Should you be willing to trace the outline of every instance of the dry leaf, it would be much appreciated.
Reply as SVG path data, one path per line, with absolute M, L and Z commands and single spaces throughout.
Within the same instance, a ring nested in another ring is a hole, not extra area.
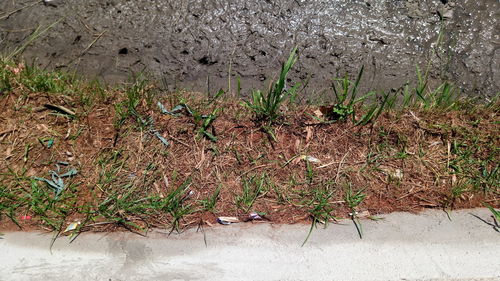
M 309 143 L 311 141 L 313 134 L 313 130 L 312 126 L 307 126 L 305 130 L 306 130 L 307 135 L 306 136 L 306 143 Z

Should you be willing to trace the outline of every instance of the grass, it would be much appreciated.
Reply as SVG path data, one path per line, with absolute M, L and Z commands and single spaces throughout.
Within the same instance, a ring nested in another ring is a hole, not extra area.
M 272 82 L 268 91 L 254 90 L 251 95 L 252 99 L 243 103 L 247 107 L 253 112 L 256 120 L 262 122 L 273 122 L 281 116 L 280 109 L 281 105 L 287 100 L 294 99 L 297 90 L 300 84 L 296 84 L 292 87 L 288 89 L 286 87 L 286 82 L 287 76 L 290 70 L 297 61 L 297 48 L 294 48 L 291 52 L 287 61 L 282 65 L 278 80 L 276 82 Z
M 318 223 L 322 223 L 326 227 L 329 222 L 337 218 L 331 213 L 334 211 L 334 208 L 330 201 L 333 196 L 333 191 L 331 191 L 327 188 L 318 188 L 313 190 L 313 197 L 307 205 L 310 209 L 308 211 L 312 220 L 311 226 L 306 238 L 302 244 L 303 247 L 308 240 L 314 228 L 316 228 Z
M 1 55 L 1 60 L 4 61 L 10 61 L 14 59 L 19 55 L 30 45 L 37 41 L 38 39 L 55 26 L 60 22 L 62 21 L 62 18 L 44 27 L 38 26 L 28 38 L 23 41 L 20 45 L 9 52 Z
M 500 224 L 499 226 L 500 220 L 500 211 L 498 211 L 495 209 L 490 205 L 489 204 L 485 204 L 485 206 L 489 209 L 492 214 L 493 220 L 494 218 L 494 226 L 496 231 L 500 232 Z
M 363 232 L 361 223 L 358 216 L 358 207 L 365 199 L 367 195 L 364 192 L 365 189 L 362 189 L 355 192 L 352 189 L 352 185 L 350 184 L 349 183 L 348 187 L 345 192 L 345 199 L 344 199 L 350 211 L 350 216 L 358 232 L 360 239 L 364 238 L 363 237 Z
M 264 196 L 269 190 L 269 185 L 267 176 L 265 173 L 260 176 L 253 176 L 247 179 L 243 179 L 243 189 L 241 194 L 235 196 L 235 203 L 237 207 L 241 209 L 244 213 L 248 213 L 251 209 L 258 198 Z
M 335 102 L 333 105 L 323 106 L 319 108 L 320 116 L 313 118 L 325 124 L 344 121 L 351 119 L 354 126 L 364 126 L 375 121 L 386 108 L 394 107 L 396 96 L 389 93 L 385 93 L 379 94 L 374 91 L 370 91 L 359 97 L 358 89 L 364 70 L 364 65 L 360 70 L 355 81 L 352 81 L 346 74 L 344 78 L 337 78 L 333 80 L 332 86 Z M 356 113 L 361 108 L 364 113 L 358 117 Z M 364 106 L 364 102 L 371 99 L 369 106 Z
M 4 153 L 0 162 L 0 223 L 27 228 L 37 227 L 60 232 L 70 223 L 80 221 L 77 231 L 126 229 L 142 233 L 155 226 L 179 232 L 186 226 L 207 222 L 216 214 L 245 217 L 252 211 L 262 212 L 274 222 L 312 222 L 305 244 L 318 224 L 327 224 L 339 218 L 351 218 L 361 238 L 363 233 L 357 212 L 361 204 L 375 214 L 394 211 L 416 211 L 426 208 L 465 208 L 483 206 L 483 202 L 494 208 L 499 206 L 499 104 L 496 98 L 483 105 L 476 100 L 460 97 L 452 85 L 446 82 L 433 89 L 427 83 L 427 74 L 417 71 L 417 84 L 405 85 L 396 93 L 360 92 L 363 68 L 353 81 L 348 76 L 334 80 L 333 93 L 336 98 L 332 104 L 310 105 L 293 104 L 297 86 L 287 89 L 288 74 L 298 58 L 294 49 L 267 91 L 254 91 L 250 101 L 226 98 L 224 90 L 209 98 L 189 92 L 162 93 L 144 76 L 137 76 L 131 83 L 119 88 L 108 87 L 95 81 L 86 82 L 66 73 L 43 71 L 33 66 L 5 60 L 0 62 L 0 101 L 4 109 L 0 114 L 0 150 Z M 69 163 L 79 172 L 71 177 L 57 177 L 67 172 L 66 167 L 57 172 L 53 167 L 60 161 Z M 43 106 L 48 103 L 75 111 L 74 116 Z M 310 117 L 320 108 L 326 109 L 323 119 Z M 349 187 L 343 191 L 338 183 L 345 183 Z M 304 155 L 319 159 L 312 163 Z M 352 186 L 367 186 L 360 190 L 353 190 Z M 365 198 L 377 198 L 376 203 Z
M 216 211 L 216 206 L 217 202 L 219 199 L 219 197 L 222 185 L 218 185 L 218 187 L 217 187 L 212 195 L 206 198 L 201 200 L 200 202 L 203 209 L 203 210 L 213 213 L 217 212 Z

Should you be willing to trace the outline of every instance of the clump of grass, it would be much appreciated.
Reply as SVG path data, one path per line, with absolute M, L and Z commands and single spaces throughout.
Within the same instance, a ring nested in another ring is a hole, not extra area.
M 19 225 L 15 216 L 17 211 L 23 204 L 21 198 L 14 192 L 5 185 L 0 185 L 0 221 L 3 215 L 7 217 L 17 225 Z
M 147 126 L 145 125 L 143 119 L 138 112 L 137 109 L 141 101 L 145 96 L 148 89 L 148 81 L 141 74 L 134 79 L 134 82 L 131 87 L 127 88 L 126 93 L 126 98 L 122 102 L 115 104 L 115 112 L 118 118 L 115 122 L 115 126 L 117 129 L 121 128 L 124 123 L 128 118 L 132 117 L 136 118 L 138 124 L 142 127 Z
M 352 185 L 350 184 L 349 183 L 348 187 L 345 192 L 345 196 L 344 199 L 347 205 L 350 210 L 350 216 L 358 232 L 360 238 L 361 240 L 363 236 L 363 232 L 361 223 L 358 216 L 357 215 L 357 209 L 360 204 L 365 200 L 366 196 L 365 192 L 364 194 L 365 189 L 364 188 L 355 192 L 352 189 Z
M 327 120 L 318 119 L 325 123 L 345 121 L 351 118 L 354 125 L 358 126 L 362 126 L 375 121 L 383 111 L 389 99 L 390 94 L 384 94 L 381 102 L 373 101 L 371 105 L 367 108 L 362 116 L 358 118 L 356 116 L 356 108 L 362 106 L 365 101 L 370 98 L 377 95 L 377 92 L 371 91 L 358 98 L 358 89 L 364 70 L 364 65 L 360 70 L 355 81 L 351 81 L 347 75 L 343 78 L 334 79 L 332 86 L 332 89 L 336 100 L 334 105 L 321 107 L 321 111 Z
M 187 100 L 181 98 L 180 102 L 173 109 L 169 111 L 165 107 L 161 102 L 156 102 L 159 108 L 161 113 L 166 114 L 177 117 L 183 112 L 187 115 L 192 117 L 196 127 L 198 128 L 198 135 L 205 137 L 213 142 L 217 142 L 217 138 L 215 135 L 215 129 L 213 126 L 213 122 L 217 119 L 218 115 L 222 110 L 222 108 L 217 106 L 215 102 L 225 94 L 226 91 L 220 90 L 213 98 L 203 105 L 203 109 L 212 106 L 213 108 L 210 114 L 204 114 L 199 110 L 194 108 L 188 104 Z
M 451 170 L 451 173 L 459 176 L 465 181 L 465 185 L 470 186 L 473 190 L 485 192 L 486 193 L 493 192 L 498 194 L 498 182 L 500 182 L 499 165 L 494 153 L 488 156 L 490 157 L 478 157 L 486 147 L 495 145 L 492 143 L 485 143 L 476 136 L 467 136 L 465 141 L 460 141 L 460 138 L 454 140 L 451 146 L 451 155 L 454 156 L 450 161 L 449 166 Z M 492 146 L 493 152 L 495 150 Z
M 157 206 L 161 206 L 159 209 L 170 214 L 172 217 L 171 228 L 171 232 L 175 230 L 175 231 L 179 232 L 181 229 L 181 221 L 185 216 L 194 212 L 194 210 L 191 203 L 186 203 L 190 196 L 191 193 L 187 192 L 192 180 L 189 178 L 180 185 L 180 186 L 169 193 L 165 198 L 161 200 Z
M 33 65 L 26 65 L 20 76 L 21 81 L 20 82 L 32 92 L 62 93 L 69 91 L 71 85 L 75 83 L 70 75 L 60 72 L 49 72 L 43 71 Z
M 492 216 L 494 220 L 494 227 L 497 232 L 500 232 L 500 227 L 499 222 L 500 224 L 500 211 L 498 211 L 495 209 L 490 205 L 485 203 L 484 205 L 489 209 L 492 214 Z
M 185 216 L 194 212 L 191 204 L 186 202 L 190 197 L 190 193 L 187 192 L 191 182 L 190 178 L 163 197 L 155 195 L 142 195 L 138 190 L 139 186 L 131 182 L 123 186 L 115 186 L 116 190 L 109 193 L 106 196 L 99 204 L 96 209 L 92 214 L 91 221 L 95 221 L 100 218 L 104 218 L 106 220 L 123 226 L 128 229 L 132 230 L 145 231 L 144 227 L 136 223 L 138 219 L 146 223 L 147 216 L 157 215 L 161 213 L 166 213 L 170 215 L 171 231 L 181 231 L 181 221 Z
M 220 193 L 222 185 L 219 185 L 216 189 L 213 194 L 208 197 L 204 199 L 200 200 L 200 203 L 203 209 L 203 210 L 214 213 L 215 211 L 216 204 L 219 198 Z
M 334 192 L 326 188 L 317 188 L 313 190 L 313 198 L 307 204 L 310 208 L 308 212 L 312 220 L 311 226 L 306 238 L 302 244 L 303 247 L 307 242 L 313 230 L 313 229 L 317 227 L 317 223 L 322 223 L 326 227 L 330 220 L 336 220 L 337 218 L 332 215 L 335 208 L 333 206 L 330 202 Z
M 423 75 L 418 65 L 416 68 L 417 81 L 412 91 L 407 84 L 402 91 L 402 99 L 401 108 L 421 108 L 425 110 L 437 109 L 444 110 L 457 109 L 460 105 L 460 93 L 452 84 L 446 81 L 433 90 L 428 87 L 428 79 L 429 65 Z
M 260 177 L 255 175 L 247 179 L 243 179 L 243 190 L 241 194 L 236 195 L 235 199 L 235 203 L 243 212 L 247 213 L 253 206 L 256 200 L 260 197 L 265 195 L 269 190 L 267 174 L 263 173 Z
M 290 70 L 297 61 L 297 48 L 294 48 L 291 52 L 287 61 L 282 66 L 279 78 L 276 82 L 272 83 L 269 90 L 265 93 L 260 90 L 254 90 L 252 93 L 252 100 L 242 103 L 251 110 L 252 110 L 257 121 L 264 122 L 273 122 L 280 117 L 280 106 L 288 99 L 293 98 L 300 84 L 297 84 L 286 90 L 286 82 L 287 76 Z
M 12 72 L 8 70 L 9 65 L 6 61 L 0 60 L 0 96 L 4 95 L 7 93 L 12 91 L 13 87 L 11 80 L 13 75 L 13 73 Z

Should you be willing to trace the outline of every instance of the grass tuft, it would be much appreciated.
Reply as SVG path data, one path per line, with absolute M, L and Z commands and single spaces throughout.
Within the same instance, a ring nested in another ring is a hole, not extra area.
M 252 100 L 242 103 L 253 112 L 257 121 L 266 122 L 273 122 L 280 117 L 280 106 L 288 99 L 293 99 L 300 84 L 296 84 L 287 90 L 286 83 L 287 75 L 297 60 L 297 48 L 294 48 L 291 52 L 287 61 L 283 63 L 278 81 L 272 83 L 269 90 L 265 93 L 260 90 L 254 90 L 252 93 Z

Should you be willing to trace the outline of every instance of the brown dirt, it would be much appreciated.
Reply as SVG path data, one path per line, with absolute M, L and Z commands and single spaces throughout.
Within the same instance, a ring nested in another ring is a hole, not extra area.
M 491 156 L 498 163 L 499 132 L 497 112 L 490 110 L 479 110 L 441 112 L 420 110 L 383 113 L 375 124 L 355 128 L 350 122 L 327 124 L 320 124 L 311 117 L 316 107 L 304 106 L 289 109 L 275 130 L 275 142 L 251 119 L 250 112 L 233 100 L 217 103 L 223 110 L 213 125 L 217 143 L 199 137 L 192 117 L 186 116 L 175 117 L 160 114 L 154 106 L 149 107 L 144 101 L 139 107 L 141 115 L 153 117 L 155 127 L 170 143 L 168 149 L 147 130 L 140 130 L 131 116 L 117 132 L 114 104 L 123 99 L 123 93 L 115 92 L 110 97 L 89 108 L 69 96 L 34 93 L 24 97 L 19 93 L 12 93 L 0 99 L 3 108 L 0 115 L 0 151 L 5 152 L 0 168 L 4 176 L 0 182 L 18 193 L 29 192 L 30 184 L 26 178 L 13 187 L 13 176 L 6 176 L 11 170 L 19 174 L 25 169 L 27 177 L 40 176 L 45 177 L 57 161 L 67 161 L 78 170 L 79 174 L 70 181 L 77 186 L 70 199 L 71 212 L 64 217 L 64 223 L 86 219 L 84 208 L 90 206 L 95 209 L 110 192 L 119 188 L 125 193 L 124 185 L 132 181 L 137 188 L 134 192 L 138 198 L 154 195 L 163 197 L 191 176 L 193 181 L 189 189 L 195 193 L 187 202 L 199 207 L 199 200 L 209 197 L 220 184 L 222 188 L 215 213 L 199 211 L 184 217 L 181 225 L 216 224 L 216 216 L 236 216 L 243 220 L 249 215 L 236 206 L 235 197 L 242 192 L 242 182 L 252 176 L 259 176 L 265 173 L 276 187 L 257 199 L 251 210 L 266 213 L 266 217 L 273 223 L 293 223 L 309 221 L 312 190 L 328 186 L 333 193 L 330 203 L 335 207 L 334 216 L 347 218 L 349 211 L 344 201 L 345 190 L 349 182 L 355 191 L 365 187 L 366 199 L 359 207 L 359 211 L 367 210 L 373 215 L 399 211 L 417 212 L 427 208 L 470 208 L 482 206 L 485 201 L 496 207 L 500 207 L 499 186 L 495 183 L 487 193 L 472 188 L 464 174 L 453 176 L 448 164 L 458 156 L 449 153 L 449 147 L 455 142 L 464 142 L 470 145 L 471 136 L 477 137 L 477 145 L 482 148 L 474 156 L 481 160 Z M 120 211 L 119 215 L 141 226 L 168 227 L 172 217 L 165 213 L 145 214 Z M 115 152 L 120 151 L 119 159 L 124 161 L 123 166 L 112 172 L 118 176 L 111 186 L 99 183 L 102 167 L 99 161 Z M 205 108 L 204 113 L 211 112 L 194 93 L 181 93 L 160 98 L 168 109 L 176 106 L 180 96 L 187 97 L 192 108 Z M 16 218 L 25 215 L 33 216 L 31 220 L 18 220 L 23 229 L 51 229 L 25 205 L 17 211 Z M 48 103 L 61 105 L 76 109 L 78 118 L 72 120 L 43 109 L 43 105 Z M 121 227 L 99 217 L 91 223 L 93 231 L 110 231 Z M 321 160 L 319 164 L 313 163 L 314 179 L 309 183 L 306 176 L 307 164 L 299 155 L 312 156 Z M 11 229 L 18 227 L 6 216 L 0 216 L 0 229 Z M 467 190 L 452 200 L 450 196 L 452 188 L 463 183 Z M 55 139 L 54 147 L 48 149 L 36 139 L 50 137 Z M 283 203 L 276 189 L 289 198 Z M 30 149 L 26 160 L 24 153 L 29 142 Z M 369 155 L 377 161 L 368 162 Z

